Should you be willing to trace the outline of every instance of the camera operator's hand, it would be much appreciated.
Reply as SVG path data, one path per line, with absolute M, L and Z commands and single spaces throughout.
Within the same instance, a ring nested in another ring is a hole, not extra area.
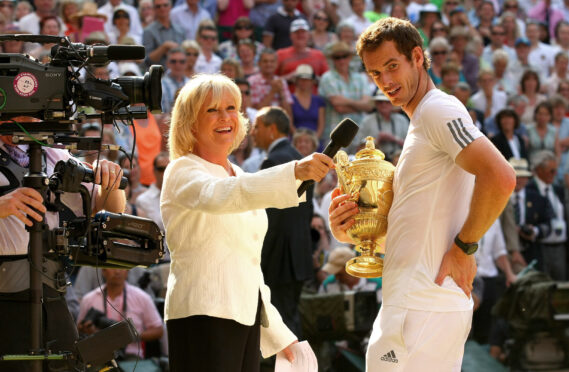
M 120 165 L 105 159 L 101 159 L 97 164 L 97 160 L 93 164 L 93 169 L 95 172 L 95 183 L 101 185 L 102 190 L 109 191 L 117 190 L 119 188 L 122 175 L 122 170 Z
M 33 222 L 29 217 L 30 217 L 37 221 L 42 221 L 42 216 L 37 212 L 45 213 L 46 209 L 43 203 L 43 198 L 39 192 L 31 188 L 23 187 L 25 188 L 19 188 L 1 197 L 0 198 L 0 218 L 5 218 L 12 215 L 16 217 L 28 226 L 32 226 Z
M 91 320 L 87 320 L 78 324 L 77 326 L 79 333 L 89 335 L 94 333 L 98 331 L 98 330 L 92 322 Z

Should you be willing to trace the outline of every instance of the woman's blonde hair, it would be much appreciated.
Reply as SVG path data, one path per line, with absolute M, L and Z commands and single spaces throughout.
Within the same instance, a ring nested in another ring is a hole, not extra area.
M 171 161 L 185 155 L 193 151 L 196 140 L 194 133 L 198 130 L 198 122 L 200 119 L 198 115 L 208 96 L 211 92 L 211 106 L 218 106 L 224 93 L 229 93 L 235 101 L 236 109 L 238 112 L 238 124 L 235 139 L 227 155 L 237 148 L 244 138 L 248 130 L 248 120 L 240 111 L 242 101 L 240 89 L 230 78 L 218 73 L 219 74 L 197 74 L 181 89 L 175 101 L 172 112 L 169 133 L 168 144 Z

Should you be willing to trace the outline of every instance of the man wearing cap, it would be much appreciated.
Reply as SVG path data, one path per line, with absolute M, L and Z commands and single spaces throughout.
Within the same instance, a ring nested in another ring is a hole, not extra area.
M 290 37 L 291 29 L 291 25 L 293 21 L 299 18 L 306 19 L 306 17 L 296 9 L 299 0 L 282 0 L 283 5 L 278 8 L 276 13 L 269 17 L 263 31 L 263 43 L 267 48 L 271 48 L 275 50 L 291 46 L 292 42 Z
M 538 72 L 538 68 L 529 62 L 528 58 L 531 50 L 531 42 L 526 37 L 521 37 L 517 38 L 514 45 L 516 54 L 516 58 L 510 60 L 508 64 L 507 71 L 513 78 L 515 82 L 520 82 L 522 75 L 528 70 L 530 69 Z
M 292 82 L 297 66 L 303 64 L 307 64 L 311 66 L 316 76 L 320 76 L 328 70 L 328 65 L 324 54 L 319 50 L 308 47 L 310 36 L 309 32 L 310 28 L 308 23 L 305 19 L 299 18 L 291 22 L 290 33 L 290 38 L 293 46 L 277 50 L 278 65 L 276 74 L 286 79 L 287 81 Z
M 347 291 L 376 291 L 378 304 L 381 302 L 381 278 L 360 278 L 349 275 L 345 269 L 346 263 L 356 255 L 353 249 L 346 247 L 338 247 L 332 250 L 328 258 L 328 262 L 321 269 L 330 275 L 323 281 L 319 289 L 319 293 L 339 293 Z
M 327 100 L 326 113 L 326 122 L 323 135 L 321 139 L 326 144 L 329 140 L 329 136 L 331 129 L 345 118 L 349 118 L 358 123 L 362 121 L 364 114 L 370 111 L 373 107 L 371 102 L 369 82 L 365 75 L 351 71 L 350 68 L 350 62 L 354 55 L 353 49 L 346 43 L 338 41 L 329 48 L 329 55 L 333 62 L 333 69 L 327 72 L 323 75 L 319 85 L 319 94 Z
M 408 118 L 400 113 L 394 111 L 394 107 L 386 96 L 380 90 L 379 89 L 373 99 L 375 105 L 376 111 L 368 114 L 363 118 L 355 140 L 351 143 L 353 147 L 363 142 L 367 136 L 372 136 L 376 142 L 376 147 L 382 151 L 389 159 L 396 151 L 401 149 L 408 130 L 409 122 Z

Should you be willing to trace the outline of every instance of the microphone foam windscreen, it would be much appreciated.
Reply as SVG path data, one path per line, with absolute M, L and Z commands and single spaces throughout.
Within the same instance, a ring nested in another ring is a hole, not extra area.
M 359 129 L 358 125 L 352 120 L 348 118 L 346 118 L 336 126 L 331 133 L 330 137 L 333 142 L 338 144 L 342 147 L 346 147 L 350 145 L 353 140 Z

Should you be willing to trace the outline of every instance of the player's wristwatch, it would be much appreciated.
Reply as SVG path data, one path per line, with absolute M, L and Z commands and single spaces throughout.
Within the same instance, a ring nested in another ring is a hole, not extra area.
M 470 255 L 474 254 L 476 252 L 478 248 L 478 244 L 477 242 L 473 243 L 465 243 L 461 241 L 458 235 L 459 234 L 457 234 L 454 240 L 454 242 L 465 254 Z

